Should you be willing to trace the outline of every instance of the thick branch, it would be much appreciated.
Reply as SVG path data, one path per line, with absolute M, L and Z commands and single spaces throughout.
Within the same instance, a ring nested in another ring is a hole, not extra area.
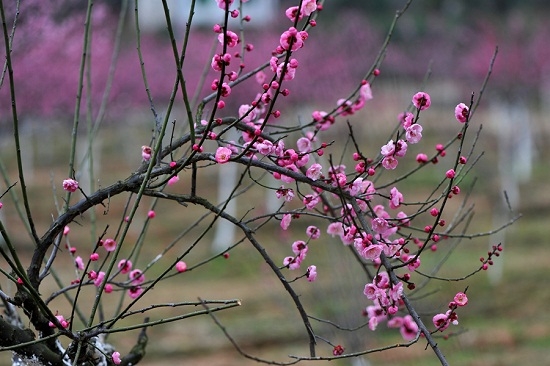
M 43 342 L 32 343 L 35 341 L 35 336 L 31 330 L 27 329 L 22 329 L 9 323 L 9 322 L 0 315 L 0 346 L 3 347 L 20 346 L 14 349 L 14 351 L 19 354 L 30 357 L 36 356 L 43 364 L 54 365 L 62 365 L 62 356 L 54 352 Z

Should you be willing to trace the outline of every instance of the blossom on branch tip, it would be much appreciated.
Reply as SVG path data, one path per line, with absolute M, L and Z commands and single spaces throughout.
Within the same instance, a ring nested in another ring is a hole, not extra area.
M 469 115 L 469 108 L 463 103 L 459 103 L 455 108 L 455 117 L 459 122 L 464 123 L 468 121 Z
M 317 276 L 316 266 L 314 265 L 312 265 L 308 267 L 306 274 L 307 279 L 309 282 L 313 282 L 316 280 Z
M 425 110 L 429 108 L 431 104 L 431 99 L 428 93 L 422 92 L 418 92 L 413 96 L 412 101 L 413 105 L 419 110 Z
M 64 180 L 63 181 L 62 185 L 64 190 L 69 192 L 73 193 L 79 188 L 79 184 L 78 181 L 69 178 Z
M 468 301 L 468 298 L 465 293 L 461 292 L 458 292 L 453 299 L 455 304 L 459 306 L 463 306 L 467 305 Z

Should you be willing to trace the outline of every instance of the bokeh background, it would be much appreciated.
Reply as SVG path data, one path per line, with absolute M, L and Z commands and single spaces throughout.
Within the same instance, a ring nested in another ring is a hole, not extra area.
M 550 258 L 548 221 L 550 214 L 548 154 L 550 98 L 550 3 L 542 0 L 457 1 L 416 0 L 398 23 L 379 75 L 373 86 L 375 98 L 364 111 L 350 119 L 366 150 L 375 151 L 385 142 L 397 117 L 408 105 L 411 95 L 421 88 L 431 94 L 433 106 L 423 122 L 427 147 L 447 141 L 456 131 L 452 108 L 459 102 L 468 102 L 472 92 L 478 93 L 496 48 L 498 52 L 491 77 L 471 130 L 484 126 L 475 150 L 484 155 L 474 169 L 476 188 L 471 198 L 476 214 L 470 232 L 488 232 L 511 219 L 502 191 L 506 191 L 514 213 L 522 213 L 522 218 L 508 229 L 497 234 L 464 241 L 442 274 L 459 277 L 475 267 L 492 243 L 504 242 L 505 253 L 492 269 L 463 283 L 434 285 L 432 297 L 420 301 L 420 309 L 429 313 L 445 304 L 453 293 L 468 287 L 470 303 L 461 314 L 461 334 L 439 342 L 452 365 L 550 365 L 550 292 L 546 287 Z M 53 183 L 65 178 L 82 42 L 83 6 L 67 1 L 56 1 L 55 6 L 23 1 L 13 52 L 26 175 L 39 230 L 45 230 L 55 211 Z M 300 63 L 297 80 L 291 82 L 292 97 L 284 100 L 285 118 L 308 118 L 314 109 L 330 109 L 361 80 L 378 53 L 396 11 L 404 5 L 403 1 L 368 2 L 327 0 L 304 48 L 295 54 Z M 268 359 L 285 360 L 286 354 L 303 354 L 307 347 L 304 330 L 296 325 L 295 311 L 254 251 L 241 245 L 227 260 L 221 258 L 171 287 L 155 289 L 155 299 L 181 293 L 181 299 L 212 298 L 242 298 L 243 306 L 219 315 L 221 321 L 246 350 Z M 128 10 L 118 62 L 94 152 L 95 173 L 102 186 L 124 178 L 140 164 L 140 146 L 149 143 L 154 121 L 143 86 L 136 51 L 132 2 Z M 144 365 L 249 365 L 255 362 L 241 358 L 210 318 L 203 317 L 150 330 L 150 344 Z M 360 291 L 365 282 L 349 265 L 349 259 L 327 235 L 313 258 L 319 268 L 332 268 L 320 274 L 318 283 L 300 288 L 307 303 L 322 317 L 331 318 L 349 326 L 364 322 L 361 311 L 368 303 Z M 157 110 L 163 112 L 175 77 L 171 51 L 157 1 L 144 0 L 141 6 L 144 61 Z M 84 93 L 91 96 L 90 119 L 97 118 L 108 78 L 117 18 L 122 6 L 120 1 L 99 1 L 95 7 L 92 58 L 92 87 Z M 293 1 L 250 1 L 248 11 L 253 15 L 244 40 L 255 47 L 243 57 L 247 70 L 263 63 L 277 44 L 280 32 L 289 26 L 283 12 Z M 209 92 L 209 82 L 203 90 L 196 90 L 214 44 L 211 25 L 217 21 L 211 8 L 215 1 L 198 1 L 199 9 L 184 68 L 190 90 L 200 96 Z M 423 343 L 415 347 L 366 356 L 355 365 L 436 365 L 435 359 Z M 0 92 L 0 157 L 12 182 L 16 180 L 8 88 L 5 79 Z M 193 214 L 181 214 L 167 204 L 162 223 L 150 231 L 152 257 L 156 254 L 154 243 L 167 241 L 193 220 Z M 365 328 L 337 339 L 349 350 L 400 342 L 399 335 L 382 327 L 374 333 Z M 32 249 L 16 217 L 3 209 L 0 213 L 19 249 L 30 254 Z M 285 256 L 288 241 L 275 224 L 264 240 L 274 255 Z M 225 110 L 231 116 L 241 102 L 255 97 L 252 80 L 250 86 L 236 89 Z M 178 38 L 183 36 L 188 1 L 173 1 L 170 5 L 176 24 Z M 421 192 L 438 178 L 427 176 L 411 180 L 409 190 Z M 135 332 L 112 339 L 121 349 L 133 346 Z M 204 191 L 216 198 L 216 175 L 205 181 Z M 74 229 L 74 240 L 89 240 L 85 225 Z M 254 206 L 269 205 L 264 192 L 256 190 Z M 208 254 L 213 236 L 208 236 L 196 257 Z M 344 125 L 333 133 L 336 139 L 346 133 Z M 5 4 L 8 15 L 14 15 L 14 4 Z M 173 118 L 184 120 L 181 105 Z M 239 209 L 246 210 L 252 202 L 239 202 Z M 0 354 L 0 364 L 9 364 L 5 354 Z M 121 213 L 113 201 L 111 214 Z M 352 364 L 350 360 L 330 363 L 337 365 Z

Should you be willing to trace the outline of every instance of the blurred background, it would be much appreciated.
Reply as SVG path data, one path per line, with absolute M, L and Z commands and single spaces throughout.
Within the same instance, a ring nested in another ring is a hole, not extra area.
M 498 53 L 487 89 L 474 119 L 470 133 L 484 126 L 475 151 L 484 154 L 471 175 L 477 178 L 472 201 L 476 215 L 469 232 L 489 232 L 512 218 L 502 192 L 506 191 L 513 212 L 523 217 L 504 232 L 464 241 L 440 276 L 461 276 L 476 268 L 491 244 L 504 243 L 504 256 L 488 271 L 459 284 L 434 284 L 431 298 L 419 299 L 420 309 L 429 314 L 445 305 L 454 294 L 468 286 L 469 304 L 460 315 L 461 334 L 439 342 L 452 365 L 550 365 L 550 316 L 547 310 L 550 294 L 544 283 L 550 268 L 549 230 L 550 208 L 548 154 L 550 99 L 550 2 L 542 0 L 500 0 L 488 1 L 416 0 L 398 22 L 379 75 L 373 85 L 374 98 L 364 111 L 350 119 L 366 150 L 375 153 L 388 137 L 399 113 L 406 109 L 414 92 L 423 89 L 432 95 L 432 109 L 422 117 L 427 147 L 446 142 L 457 130 L 452 111 L 459 101 L 468 104 L 472 92 L 478 94 L 497 46 Z M 37 1 L 23 2 L 13 45 L 14 70 L 26 176 L 40 232 L 44 232 L 56 211 L 52 186 L 65 178 L 82 46 L 83 9 L 81 3 L 57 0 L 50 5 Z M 149 144 L 154 121 L 143 85 L 136 49 L 133 1 L 128 7 L 115 71 L 111 71 L 115 34 L 122 1 L 98 1 L 94 8 L 91 61 L 91 87 L 83 91 L 91 100 L 82 110 L 83 125 L 101 120 L 102 126 L 93 148 L 97 180 L 104 186 L 124 178 L 140 164 L 140 146 Z M 281 103 L 284 118 L 309 120 L 312 110 L 330 110 L 363 79 L 380 49 L 396 10 L 404 6 L 404 1 L 369 2 L 348 0 L 326 2 L 306 43 L 295 55 L 300 63 L 296 79 L 289 83 L 292 95 Z M 244 306 L 219 314 L 220 320 L 248 352 L 283 362 L 288 354 L 304 354 L 308 348 L 304 330 L 297 325 L 296 312 L 274 278 L 267 276 L 267 268 L 250 247 L 239 246 L 226 261 L 220 257 L 210 267 L 193 272 L 189 280 L 174 283 L 174 287 L 155 289 L 155 298 L 163 298 L 180 291 L 182 299 L 211 298 L 240 298 Z M 361 292 L 364 281 L 331 237 L 323 234 L 320 244 L 323 250 L 309 252 L 320 271 L 318 282 L 299 288 L 304 300 L 322 318 L 330 318 L 349 328 L 366 321 L 361 312 L 368 303 Z M 149 330 L 151 341 L 143 365 L 251 365 L 255 362 L 241 358 L 211 319 L 202 317 Z M 143 57 L 156 110 L 163 114 L 175 78 L 172 55 L 159 1 L 140 1 Z M 277 44 L 280 33 L 290 25 L 283 12 L 295 2 L 286 0 L 250 1 L 243 11 L 251 16 L 243 43 L 254 45 L 253 51 L 241 54 L 246 72 L 263 63 Z M 200 89 L 202 70 L 209 66 L 215 40 L 211 25 L 221 20 L 214 0 L 197 1 L 197 13 L 184 68 L 190 93 L 202 97 L 208 93 L 212 74 L 206 74 L 206 87 Z M 338 332 L 329 326 L 315 324 L 331 339 L 336 339 L 349 351 L 400 343 L 399 335 L 381 325 L 375 333 L 366 328 L 353 332 Z M 421 343 L 413 347 L 365 356 L 361 360 L 330 362 L 339 365 L 436 365 L 433 354 Z M 0 156 L 11 182 L 17 181 L 8 83 L 4 79 L 0 94 Z M 155 242 L 168 242 L 184 226 L 192 223 L 192 215 L 178 216 L 169 204 L 164 210 L 175 213 L 150 230 Z M 30 255 L 32 248 L 18 219 L 4 208 L 0 213 L 18 247 Z M 233 116 L 239 105 L 256 97 L 255 81 L 235 89 L 224 111 Z M 276 224 L 264 241 L 275 256 L 285 256 L 293 239 L 283 235 Z M 170 1 L 170 7 L 181 46 L 190 1 Z M 437 181 L 437 175 L 411 179 L 409 190 L 420 194 Z M 112 340 L 123 350 L 134 345 L 135 333 Z M 90 240 L 86 226 L 74 229 L 73 241 Z M 206 181 L 205 192 L 216 198 L 216 178 Z M 209 252 L 213 236 L 209 236 L 196 258 Z M 255 204 L 269 206 L 261 190 L 257 190 Z M 185 120 L 181 104 L 173 112 L 174 119 Z M 348 131 L 343 127 L 331 132 L 336 140 Z M 7 17 L 13 21 L 15 5 L 6 6 Z M 113 201 L 111 214 L 122 213 Z M 0 364 L 7 364 L 6 355 L 0 353 Z M 86 155 L 84 144 L 77 154 Z M 309 226 L 305 219 L 295 225 Z M 246 211 L 248 202 L 239 205 Z

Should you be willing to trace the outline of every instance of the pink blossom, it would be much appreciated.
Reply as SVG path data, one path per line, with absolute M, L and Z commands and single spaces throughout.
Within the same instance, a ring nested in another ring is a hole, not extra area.
M 108 284 L 105 285 L 104 288 L 105 293 L 111 293 L 113 291 L 113 287 L 112 285 L 108 283 Z
M 69 234 L 70 230 L 70 227 L 69 226 L 65 226 L 63 231 L 63 235 L 65 235 L 65 236 Z M 1 209 L 1 205 L 0 207 Z
M 79 182 L 73 179 L 64 179 L 62 185 L 64 190 L 69 192 L 74 193 L 79 187 Z
M 284 214 L 282 219 L 280 225 L 283 230 L 287 230 L 290 224 L 292 219 L 292 215 L 287 213 L 288 214 Z
M 219 8 L 223 10 L 229 9 L 229 8 L 233 2 L 233 0 L 214 0 L 216 1 Z
M 416 338 L 418 334 L 419 329 L 417 324 L 416 323 L 413 319 L 411 315 L 406 315 L 403 319 L 403 323 L 401 327 L 400 328 L 400 332 L 404 340 L 409 341 L 410 341 Z
M 112 353 L 111 357 L 115 365 L 119 365 L 121 362 L 120 353 L 116 351 Z
M 80 256 L 77 256 L 75 259 L 75 265 L 77 269 L 82 270 L 84 269 L 84 265 L 83 260 Z
M 305 154 L 300 156 L 299 160 L 295 161 L 297 162 L 295 163 L 298 168 L 300 168 L 306 165 L 309 161 L 310 154 Z
M 228 97 L 231 93 L 231 88 L 228 83 L 223 83 L 220 92 L 222 97 Z M 211 139 L 215 139 L 215 135 L 213 135 L 212 134 Z M 213 134 L 212 132 L 209 133 Z
M 180 273 L 185 272 L 187 269 L 187 264 L 184 262 L 182 261 L 178 261 L 175 266 L 176 270 Z
M 427 155 L 423 153 L 418 153 L 416 157 L 416 161 L 419 163 L 425 163 L 429 160 L 428 159 Z
M 170 186 L 171 186 L 175 184 L 179 181 L 179 177 L 177 175 L 172 177 L 168 180 L 167 185 Z
M 151 157 L 152 151 L 151 147 L 144 145 L 141 147 L 142 153 L 142 157 L 143 161 L 149 161 Z
M 317 276 L 316 266 L 314 265 L 312 265 L 308 267 L 306 274 L 307 279 L 309 282 L 313 282 L 316 280 Z
M 459 306 L 463 306 L 467 305 L 468 301 L 468 299 L 465 293 L 461 292 L 459 292 L 455 295 L 454 300 L 454 302 Z
M 66 329 L 71 324 L 67 321 L 66 321 L 63 315 L 57 315 L 55 316 L 62 327 Z M 57 326 L 52 322 L 50 321 L 48 324 L 50 328 L 54 328 Z
M 403 196 L 398 190 L 396 187 L 393 187 L 390 192 L 390 207 L 391 209 L 395 209 L 399 207 L 403 201 Z
M 297 17 L 299 21 L 300 20 L 303 18 L 303 13 L 299 8 L 298 6 L 293 6 L 286 9 L 285 14 L 287 18 L 293 22 L 295 22 Z
M 156 214 L 154 210 L 150 210 L 147 215 L 149 219 L 152 219 L 156 217 Z
M 410 225 L 410 219 L 406 213 L 402 211 L 399 211 L 401 212 L 397 213 L 396 217 L 399 221 L 401 225 L 408 226 Z
M 288 31 L 283 32 L 280 38 L 280 44 L 283 50 L 288 50 L 295 51 L 303 46 L 303 42 L 302 35 L 298 32 L 296 28 L 290 27 Z
M 215 159 L 219 164 L 223 164 L 228 162 L 231 156 L 232 150 L 227 147 L 218 147 L 215 154 Z
M 294 257 L 288 256 L 290 257 L 285 257 L 283 261 L 283 265 L 291 270 L 295 270 L 299 268 L 300 268 L 301 261 L 299 255 L 298 257 Z
M 284 62 L 278 65 L 276 70 L 277 76 L 279 79 L 283 74 L 283 70 L 285 70 L 285 73 L 283 79 L 286 80 L 292 80 L 295 78 L 296 68 L 294 67 L 290 67 L 290 64 L 287 64 L 287 66 L 285 69 L 285 64 Z
M 145 276 L 141 270 L 139 269 L 133 269 L 129 274 L 129 278 L 134 286 L 142 284 L 145 280 Z
M 389 140 L 389 142 L 381 147 L 381 154 L 385 157 L 389 156 L 393 156 L 395 152 L 395 145 L 393 140 Z
M 281 187 L 277 190 L 276 191 L 276 195 L 278 199 L 283 198 L 288 202 L 292 201 L 292 200 L 294 197 L 294 192 L 291 188 L 287 188 Z
M 373 281 L 374 284 L 379 288 L 384 289 L 389 288 L 390 284 L 390 280 L 389 276 L 387 272 L 381 272 L 376 275 L 376 276 Z
M 94 281 L 94 286 L 99 287 L 100 287 L 103 282 L 105 278 L 105 272 L 101 271 L 98 274 L 97 272 L 97 276 Z
M 424 110 L 429 108 L 431 104 L 431 99 L 428 93 L 422 92 L 418 92 L 412 97 L 412 102 L 415 107 L 420 110 Z
M 111 252 L 115 250 L 117 245 L 116 241 L 113 239 L 109 238 L 104 240 L 102 244 L 105 250 L 109 252 Z
M 395 157 L 391 156 L 385 156 L 382 161 L 382 165 L 385 169 L 389 170 L 393 170 L 397 167 L 398 163 L 397 159 Z
M 349 191 L 352 196 L 355 196 L 359 194 L 363 193 L 363 178 L 359 177 L 353 181 L 349 187 Z
M 305 258 L 305 254 L 307 254 L 308 248 L 308 247 L 304 241 L 300 240 L 293 242 L 292 247 L 292 251 L 293 251 L 295 255 L 302 255 L 303 253 L 303 258 L 301 259 Z
M 412 125 L 406 129 L 406 138 L 409 143 L 414 144 L 418 143 L 421 140 L 422 136 L 422 132 L 423 128 L 420 124 L 416 123 L 417 124 Z
M 375 285 L 371 283 L 369 283 L 365 285 L 363 293 L 370 300 L 374 300 L 379 299 L 383 297 L 385 297 L 385 291 L 381 289 Z
M 314 209 L 317 204 L 319 203 L 319 199 L 320 200 L 318 195 L 309 194 L 305 196 L 304 195 L 303 202 L 306 208 L 310 210 Z
M 414 118 L 415 118 L 413 114 L 411 112 L 407 112 L 403 114 L 402 113 L 399 117 L 400 122 L 401 120 L 402 127 L 406 130 L 413 125 Z
M 420 267 L 421 263 L 420 259 L 418 256 L 414 261 L 410 262 L 407 266 L 408 270 L 412 272 L 416 270 L 416 269 Z
M 385 219 L 378 217 L 372 220 L 372 229 L 375 233 L 383 235 L 389 228 L 389 224 Z
M 257 114 L 254 107 L 250 105 L 244 104 L 239 107 L 238 113 L 243 122 L 248 123 L 252 122 L 257 119 Z
M 454 170 L 455 169 L 451 169 L 446 172 L 446 176 L 449 180 L 450 179 L 454 178 L 456 174 Z
M 400 140 L 397 141 L 395 145 L 395 151 L 394 155 L 397 157 L 403 157 L 406 155 L 407 149 L 408 147 L 406 142 L 400 139 Z
M 310 238 L 314 240 L 319 238 L 321 233 L 320 229 L 315 226 L 308 226 L 306 230 L 306 235 Z
M 97 253 L 92 253 L 90 256 L 90 260 L 93 261 L 97 261 L 99 258 L 99 254 Z
M 262 142 L 258 142 L 254 145 L 258 152 L 263 155 L 268 155 L 273 153 L 275 148 L 274 147 L 273 143 L 272 143 L 268 140 L 263 140 Z
M 346 173 L 337 173 L 332 176 L 333 182 L 333 186 L 344 187 L 347 183 L 347 178 L 345 174 Z
M 379 321 L 377 317 L 370 317 L 368 323 L 369 328 L 371 331 L 375 331 L 378 325 Z
M 235 47 L 238 43 L 239 39 L 237 34 L 233 32 L 228 30 L 226 33 L 226 37 L 224 39 L 224 35 L 225 34 L 221 33 L 218 35 L 218 39 L 219 43 L 223 45 L 225 42 L 228 48 L 229 46 L 230 48 Z
M 139 286 L 133 286 L 128 290 L 128 294 L 130 298 L 135 299 L 139 297 L 143 292 L 143 288 L 142 287 L 138 285 Z
M 383 246 L 378 244 L 373 244 L 366 247 L 360 252 L 361 256 L 365 258 L 373 261 L 378 260 L 383 250 Z
M 337 236 L 341 236 L 344 234 L 343 225 L 341 222 L 334 222 L 330 224 L 329 223 L 327 230 L 327 234 L 331 235 L 333 237 Z
M 304 153 L 309 152 L 311 149 L 311 140 L 305 137 L 301 137 L 301 138 L 297 140 L 297 147 L 299 152 Z
M 450 323 L 447 315 L 445 314 L 439 313 L 441 314 L 436 314 L 432 319 L 432 321 L 437 330 L 442 331 L 446 329 L 449 325 Z
M 359 94 L 361 100 L 366 101 L 373 99 L 372 91 L 371 88 L 370 83 L 366 82 L 360 87 Z
M 403 292 L 403 284 L 402 282 L 398 282 L 398 283 L 393 285 L 390 289 L 388 293 L 389 297 L 395 302 L 397 302 L 401 299 Z
M 468 121 L 469 115 L 469 108 L 463 103 L 459 103 L 455 108 L 455 117 L 459 122 L 464 123 Z
M 122 274 L 124 274 L 129 273 L 132 269 L 132 263 L 131 261 L 126 259 L 121 259 L 118 264 L 118 268 Z
M 317 5 L 316 0 L 303 0 L 302 3 L 301 10 L 301 14 L 302 12 L 304 16 L 308 16 L 312 13 L 317 9 Z

